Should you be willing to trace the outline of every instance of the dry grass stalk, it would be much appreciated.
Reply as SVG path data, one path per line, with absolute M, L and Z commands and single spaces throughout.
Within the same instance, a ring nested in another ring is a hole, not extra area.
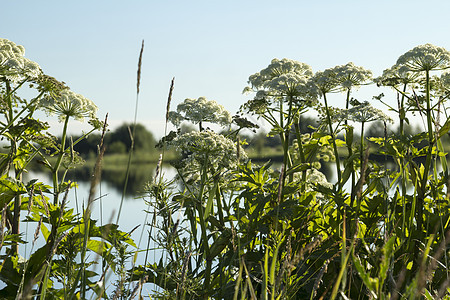
M 174 83 L 175 77 L 173 77 L 171 83 L 169 91 L 168 99 L 166 109 L 166 125 L 168 122 L 169 115 L 171 100 L 172 102 L 172 95 L 174 87 Z
M 32 245 L 33 243 L 33 246 L 36 241 L 39 235 L 41 225 L 42 223 L 43 217 L 41 214 L 41 216 L 36 229 L 34 235 Z
M 29 194 L 29 199 L 27 209 L 27 214 L 29 215 L 33 206 L 33 202 L 34 190 L 35 186 L 33 185 Z
M 64 195 L 63 200 L 60 207 L 60 214 L 59 219 L 61 220 L 63 216 L 64 212 L 64 209 L 67 202 L 68 196 L 69 191 L 72 184 L 71 182 L 67 187 Z
M 4 239 L 4 235 L 3 232 L 6 226 L 6 220 L 7 218 L 6 213 L 7 205 L 5 204 L 2 210 L 0 224 L 0 250 L 2 247 Z
M 188 267 L 189 260 L 191 256 L 192 252 L 188 252 L 183 262 L 181 277 L 181 286 L 180 283 L 177 287 L 177 296 L 181 293 L 183 293 L 185 285 L 186 277 L 186 271 Z
M 129 299 L 132 299 L 137 295 L 138 289 L 139 291 L 142 287 L 144 283 L 145 284 L 146 283 L 148 279 L 148 275 L 147 275 L 143 278 L 141 278 L 134 288 L 131 294 Z
M 156 185 L 157 181 L 159 174 L 162 162 L 163 156 L 161 153 L 159 156 L 159 158 L 155 171 L 154 182 Z
M 49 210 L 48 205 L 41 189 L 39 189 L 39 190 L 41 197 L 43 203 L 44 209 L 48 218 L 50 218 L 50 214 Z
M 104 136 L 106 131 L 108 116 L 108 114 L 106 114 L 101 138 L 98 148 L 99 146 L 99 151 L 94 168 L 93 174 L 90 187 L 88 201 L 87 209 L 90 209 L 90 206 L 95 199 L 96 189 L 97 186 L 100 181 L 101 177 L 101 163 L 106 149 L 104 145 L 103 144 Z
M 54 244 L 49 255 L 49 261 L 50 261 L 52 256 L 56 253 L 57 249 L 57 248 L 62 240 L 71 232 L 67 231 L 63 233 L 56 239 Z
M 327 271 L 328 266 L 330 262 L 329 258 L 328 260 L 326 260 L 324 264 L 320 270 L 314 283 L 313 288 L 311 299 L 315 298 L 317 294 L 317 292 L 320 286 L 320 284 L 322 281 L 323 276 Z
M 139 58 L 138 62 L 137 79 L 137 94 L 139 94 L 140 85 L 141 73 L 142 59 L 144 47 L 144 40 L 142 40 L 142 43 Z

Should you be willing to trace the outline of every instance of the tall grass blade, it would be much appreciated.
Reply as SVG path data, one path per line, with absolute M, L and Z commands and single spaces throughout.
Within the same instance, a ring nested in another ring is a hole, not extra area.
M 347 255 L 346 255 L 344 260 L 339 273 L 336 281 L 333 288 L 331 298 L 329 299 L 333 300 L 335 299 L 338 293 L 339 289 L 344 273 L 346 269 L 346 266 L 348 262 L 349 257 L 350 257 L 353 250 L 354 245 L 354 241 L 353 239 L 349 250 Z
M 138 106 L 139 98 L 140 85 L 141 75 L 142 60 L 143 56 L 144 45 L 144 41 L 143 39 L 140 51 L 138 63 L 137 78 L 137 89 L 135 105 L 135 109 L 133 125 L 133 129 L 130 134 L 131 142 L 131 146 L 129 152 L 128 160 L 124 182 L 124 186 L 121 198 L 120 204 L 116 221 L 116 224 L 118 224 L 120 217 L 124 199 L 126 190 L 128 185 L 128 180 L 130 171 L 130 167 L 133 154 L 134 150 L 134 139 L 137 121 Z
M 239 268 L 239 271 L 237 279 L 236 278 L 234 297 L 233 295 L 233 300 L 237 300 L 238 299 L 238 295 L 240 290 L 240 287 L 242 279 L 243 268 L 243 264 L 241 264 Z
M 72 299 L 75 295 L 79 280 L 81 283 L 81 295 L 85 300 L 85 289 L 87 285 L 85 275 L 85 271 L 87 246 L 89 238 L 90 224 L 91 210 L 91 206 L 95 199 L 96 189 L 101 177 L 101 164 L 106 149 L 103 143 L 103 139 L 106 132 L 107 123 L 108 117 L 107 113 L 105 120 L 101 139 L 99 145 L 99 152 L 95 164 L 89 192 L 87 207 L 83 211 L 83 223 L 85 224 L 80 224 L 84 231 L 83 242 L 82 249 L 80 255 L 81 265 L 78 271 L 74 282 L 72 288 L 69 292 L 68 299 Z
M 251 282 L 250 275 L 247 269 L 246 265 L 244 261 L 244 259 L 242 259 L 241 262 L 244 268 L 246 274 L 246 278 L 247 284 L 249 288 L 251 297 L 252 300 L 256 300 L 257 299 L 256 296 L 255 291 Z

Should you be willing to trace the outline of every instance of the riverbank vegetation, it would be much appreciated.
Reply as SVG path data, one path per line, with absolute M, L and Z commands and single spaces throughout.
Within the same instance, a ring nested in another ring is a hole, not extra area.
M 180 299 L 450 299 L 449 243 L 450 239 L 450 182 L 447 157 L 443 142 L 450 129 L 446 106 L 450 91 L 450 52 L 430 44 L 418 46 L 399 57 L 396 64 L 376 77 L 368 70 L 350 63 L 315 72 L 308 64 L 288 59 L 275 59 L 265 68 L 251 75 L 244 91 L 250 98 L 234 116 L 217 102 L 203 97 L 173 101 L 174 79 L 170 86 L 165 120 L 179 129 L 169 132 L 156 144 L 135 122 L 107 135 L 107 118 L 101 122 L 96 116 L 97 108 L 92 101 L 72 91 L 63 83 L 43 73 L 38 64 L 24 57 L 24 48 L 6 39 L 0 39 L 0 134 L 6 144 L 0 158 L 0 203 L 1 207 L 0 238 L 0 297 L 6 299 L 131 299 L 135 298 Z M 148 204 L 147 217 L 140 229 L 147 238 L 145 245 L 131 239 L 130 234 L 119 230 L 120 209 L 115 223 L 101 224 L 91 218 L 91 209 L 102 168 L 128 153 L 124 190 L 125 194 L 134 152 L 159 153 L 154 177 L 143 186 L 142 200 Z M 89 157 L 97 157 L 90 174 L 91 190 L 83 211 L 77 215 L 70 207 L 69 191 L 74 185 L 67 177 L 83 160 L 77 152 L 84 145 Z M 241 133 L 260 128 L 249 115 L 270 125 L 268 136 L 277 141 L 281 167 L 272 167 L 270 161 L 253 161 L 248 154 L 254 151 L 260 157 L 266 144 L 256 140 L 249 149 Z M 23 176 L 32 160 L 38 161 L 52 177 L 52 185 L 46 185 L 36 179 L 24 183 Z M 56 116 L 64 124 L 60 140 L 48 134 L 48 124 L 33 117 L 38 109 Z M 354 99 L 354 90 L 370 84 L 392 88 L 389 95 L 377 94 L 371 99 Z M 87 120 L 93 129 L 78 137 L 68 137 L 67 130 L 71 123 Z M 176 175 L 173 179 L 161 176 L 171 156 Z M 423 126 L 419 132 L 408 131 L 413 118 L 420 118 Z M 331 182 L 321 170 L 325 164 L 333 169 L 336 178 Z M 341 97 L 341 107 L 331 107 L 329 97 L 333 93 Z M 35 95 L 26 99 L 20 97 L 20 89 L 31 89 Z M 310 127 L 305 125 L 310 112 L 319 117 Z M 139 97 L 142 47 L 139 58 L 137 93 Z M 373 134 L 366 135 L 372 122 L 378 122 Z M 181 130 L 184 123 L 197 130 Z M 24 232 L 34 224 L 34 235 Z M 390 115 L 377 107 L 384 104 Z M 105 144 L 112 151 L 107 159 Z M 144 256 L 143 263 L 137 263 L 137 256 Z M 148 137 L 138 143 L 138 134 Z M 43 246 L 35 242 L 44 239 Z

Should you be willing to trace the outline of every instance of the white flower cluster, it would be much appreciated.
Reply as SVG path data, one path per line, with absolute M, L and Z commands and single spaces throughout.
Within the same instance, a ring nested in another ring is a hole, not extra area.
M 168 143 L 169 148 L 173 148 L 186 156 L 183 159 L 183 164 L 186 168 L 185 172 L 190 172 L 198 175 L 202 167 L 207 163 L 209 172 L 211 166 L 216 171 L 234 169 L 237 165 L 238 161 L 236 145 L 232 140 L 222 135 L 216 133 L 212 131 L 206 130 L 207 131 L 196 132 L 196 131 L 183 134 L 178 136 Z M 240 158 L 245 159 L 247 157 L 244 151 L 239 144 L 240 150 Z
M 329 106 L 328 109 L 328 113 L 330 117 L 332 123 L 340 123 L 348 119 L 348 110 Z M 318 116 L 322 125 L 326 124 L 326 126 L 328 125 L 327 116 L 327 111 L 324 106 L 319 106 L 318 108 L 317 106 Z
M 441 76 L 432 76 L 430 80 L 430 84 L 432 92 L 433 92 L 435 97 L 440 97 L 442 100 L 447 99 L 450 94 L 450 72 L 445 72 L 441 74 L 439 75 Z
M 2 77 L 9 81 L 16 82 L 20 81 L 26 78 L 32 79 L 38 77 L 42 72 L 38 64 L 24 57 L 25 52 L 25 48 L 21 45 L 17 45 L 9 40 L 0 38 L 0 78 Z
M 316 168 L 312 168 L 307 170 L 306 180 L 307 186 L 307 190 L 313 190 L 314 185 L 320 185 L 328 188 L 332 188 L 334 186 L 330 183 L 329 183 L 325 175 L 317 169 Z
M 390 86 L 394 87 L 400 84 L 404 85 L 417 82 L 418 78 L 420 77 L 420 73 L 416 72 L 412 72 L 408 67 L 396 64 L 390 68 L 384 70 L 382 76 L 378 77 L 373 81 L 379 86 Z
M 426 44 L 424 45 L 420 45 L 407 52 L 398 58 L 397 65 L 409 67 L 408 68 L 412 71 L 420 72 L 421 71 L 442 70 L 445 69 L 450 68 L 450 52 L 444 48 L 432 45 L 433 44 Z
M 316 85 L 319 91 L 323 94 L 331 92 L 336 92 L 349 90 L 355 87 L 365 84 L 369 83 L 372 78 L 372 72 L 361 67 L 356 66 L 351 62 L 345 65 L 341 65 L 321 71 L 317 72 L 312 78 L 312 82 Z
M 347 116 L 348 120 L 356 122 L 368 122 L 375 121 L 379 120 L 380 121 L 393 123 L 393 120 L 382 111 L 378 109 L 373 107 L 367 100 L 359 105 L 357 105 L 347 110 Z
M 446 72 L 442 74 L 441 75 L 440 80 L 442 84 L 447 88 L 445 89 L 449 89 L 450 91 L 450 72 Z
M 345 65 L 339 66 L 336 69 L 338 79 L 341 86 L 345 89 L 350 89 L 354 87 L 357 87 L 361 85 L 369 83 L 372 78 L 372 72 L 363 68 L 359 66 L 355 66 L 353 62 L 350 62 Z
M 202 122 L 206 122 L 215 123 L 224 126 L 231 124 L 232 119 L 231 115 L 223 106 L 212 100 L 208 100 L 204 96 L 197 99 L 185 99 L 182 103 L 177 106 L 177 112 L 173 111 L 169 112 L 169 121 L 178 127 L 182 121 L 186 120 L 191 122 L 195 124 Z
M 66 89 L 56 96 L 47 96 L 40 100 L 39 107 L 45 111 L 50 114 L 56 114 L 60 120 L 60 121 L 64 121 L 67 117 L 72 117 L 80 121 L 83 121 L 85 117 L 91 118 L 95 118 L 98 109 L 96 105 L 90 100 L 81 95 Z
M 320 186 L 331 189 L 333 186 L 327 179 L 325 175 L 320 171 L 316 168 L 312 167 L 314 168 L 307 169 L 306 172 L 306 192 L 310 192 L 316 190 L 316 186 Z M 302 182 L 302 172 L 298 172 L 294 174 L 294 181 L 298 183 Z M 320 201 L 323 197 L 322 193 L 317 193 L 316 196 Z
M 248 82 L 252 87 L 254 91 L 263 90 L 270 91 L 270 94 L 279 95 L 300 96 L 304 96 L 311 92 L 308 86 L 308 80 L 313 74 L 311 67 L 304 63 L 284 58 L 283 60 L 273 59 L 268 67 L 250 76 Z M 244 91 L 245 93 L 251 89 L 247 87 Z

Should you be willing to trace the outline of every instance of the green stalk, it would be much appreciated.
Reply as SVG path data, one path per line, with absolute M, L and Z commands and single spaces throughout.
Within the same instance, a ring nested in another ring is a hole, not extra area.
M 61 145 L 60 147 L 58 156 L 57 161 L 52 171 L 53 175 L 54 200 L 54 205 L 58 205 L 58 199 L 60 191 L 60 188 L 58 178 L 58 173 L 63 157 L 65 153 L 65 144 L 69 119 L 69 116 L 66 116 L 65 118 L 62 136 Z
M 400 136 L 403 136 L 404 134 L 404 121 L 406 117 L 406 113 L 404 107 L 404 102 L 407 85 L 408 84 L 404 84 L 401 100 L 399 110 L 400 123 L 399 128 L 399 132 Z
M 204 213 L 202 201 L 207 177 L 207 162 L 205 162 L 202 171 L 201 178 L 201 182 L 199 194 L 197 200 L 198 209 L 199 213 L 199 220 L 201 229 L 202 241 L 201 243 L 204 249 L 204 256 L 206 259 L 205 279 L 204 284 L 204 288 L 205 294 L 209 288 L 211 272 L 212 264 L 212 259 L 208 259 L 210 254 L 207 236 L 206 229 L 206 220 L 204 220 Z
M 300 120 L 300 116 L 299 119 L 294 125 L 297 137 L 299 151 L 300 157 L 300 162 L 305 164 L 306 160 L 302 143 L 301 136 L 300 125 L 299 127 Z M 303 184 L 301 188 L 301 192 L 304 192 L 306 187 L 306 185 L 304 184 L 306 181 L 306 170 L 305 170 L 303 171 L 302 172 L 302 179 L 301 181 Z
M 353 205 L 356 194 L 356 179 L 354 170 L 353 166 L 353 161 L 351 161 L 351 194 L 350 199 L 351 197 L 350 203 L 351 208 Z M 349 109 L 350 101 L 350 96 L 351 90 L 347 88 L 346 103 L 346 107 L 347 111 Z M 346 143 L 347 144 L 348 158 L 349 158 L 353 155 L 352 144 Z M 346 129 L 346 140 L 350 135 L 349 131 L 348 126 Z M 348 123 L 348 120 L 345 120 L 344 123 L 347 127 Z M 353 137 L 353 133 L 351 133 L 352 135 L 352 139 Z
M 415 212 L 416 212 L 417 238 L 415 241 L 414 254 L 414 262 L 413 271 L 417 270 L 418 264 L 418 259 L 421 251 L 419 245 L 423 238 L 422 228 L 423 224 L 423 207 L 426 189 L 430 168 L 432 161 L 432 151 L 434 144 L 432 121 L 431 107 L 430 92 L 430 81 L 429 70 L 426 70 L 426 112 L 427 116 L 428 138 L 428 149 L 422 177 L 419 181 L 420 181 L 417 192 L 417 204 Z
M 342 189 L 341 177 L 340 162 L 339 155 L 336 143 L 336 138 L 334 130 L 333 130 L 331 118 L 327 102 L 326 93 L 323 94 L 323 95 L 325 106 L 326 111 L 327 121 L 332 139 L 333 147 L 335 153 L 336 165 L 337 174 L 339 191 L 343 190 Z
M 417 227 L 420 233 L 422 231 L 423 215 L 423 204 L 426 185 L 431 164 L 432 160 L 432 149 L 434 145 L 433 129 L 432 122 L 431 106 L 430 93 L 430 83 L 429 70 L 426 70 L 426 106 L 427 104 L 426 110 L 427 116 L 428 136 L 428 140 L 429 146 L 427 153 L 423 176 L 421 182 L 419 192 L 418 203 L 417 210 L 418 208 L 417 219 Z
M 432 118 L 431 109 L 430 90 L 430 83 L 429 70 L 426 70 L 426 99 L 427 109 L 426 114 L 427 112 L 428 137 L 430 145 L 430 147 L 433 143 L 433 135 Z
M 21 199 L 20 194 L 14 198 L 13 218 L 11 232 L 13 234 L 19 234 L 20 211 Z M 8 105 L 8 110 L 5 116 L 9 124 L 7 125 L 12 126 L 13 122 L 13 112 L 14 114 L 13 108 L 12 101 L 13 103 L 12 96 L 11 87 L 8 81 L 6 81 L 6 92 L 7 96 L 5 97 Z M 10 149 L 11 157 L 9 162 L 9 166 L 7 167 L 6 171 L 7 173 L 11 165 L 15 172 L 15 176 L 17 176 L 17 171 L 12 163 L 17 151 L 16 146 L 16 141 L 15 137 L 10 139 Z M 18 245 L 17 241 L 14 241 L 11 247 L 12 255 L 16 255 L 18 252 Z
M 362 163 L 364 159 L 364 130 L 364 126 L 365 122 L 361 122 L 361 130 L 360 145 L 361 149 L 360 154 L 360 162 L 362 168 Z M 362 173 L 362 170 L 361 171 Z
M 402 175 L 401 186 L 401 190 L 402 196 L 401 194 L 402 204 L 402 228 L 405 228 L 406 224 L 406 176 L 405 159 L 403 156 L 400 158 L 401 162 L 400 170 Z M 400 137 L 404 137 L 404 122 L 406 117 L 406 113 L 404 107 L 404 102 L 407 85 L 408 84 L 404 84 L 403 91 L 399 105 L 399 119 L 400 117 L 399 133 Z M 396 221 L 395 219 L 394 222 Z

